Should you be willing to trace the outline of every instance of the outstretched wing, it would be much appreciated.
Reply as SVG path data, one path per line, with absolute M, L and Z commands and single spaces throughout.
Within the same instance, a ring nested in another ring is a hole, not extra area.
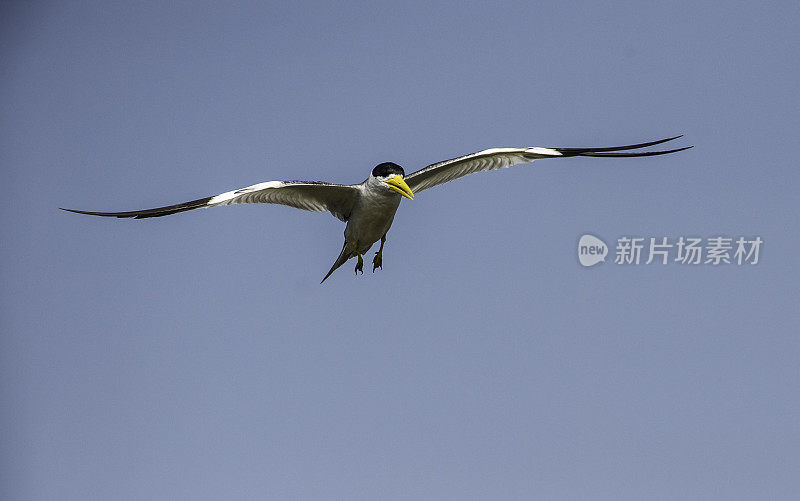
M 163 216 L 194 209 L 224 205 L 254 203 L 279 204 L 310 211 L 324 212 L 328 211 L 342 221 L 347 221 L 359 192 L 357 185 L 345 185 L 308 181 L 270 181 L 209 197 L 179 204 L 144 210 L 121 212 L 97 212 L 68 209 L 62 210 L 83 214 L 122 218 L 143 218 Z
M 676 139 L 683 136 L 676 136 L 669 138 L 650 142 L 624 146 L 596 148 L 543 148 L 539 147 L 521 148 L 494 148 L 433 164 L 408 175 L 404 179 L 414 193 L 448 182 L 473 173 L 504 168 L 542 158 L 550 158 L 580 156 L 605 157 L 637 157 L 667 154 L 691 148 L 693 146 L 663 151 L 620 153 L 620 151 L 648 147 Z

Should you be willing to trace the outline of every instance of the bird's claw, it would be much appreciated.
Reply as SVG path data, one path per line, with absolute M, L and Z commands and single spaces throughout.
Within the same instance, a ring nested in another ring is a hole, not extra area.
M 355 272 L 357 276 L 359 270 L 363 276 L 363 259 L 359 254 L 358 259 L 358 261 L 355 267 Z
M 382 270 L 382 253 L 380 252 L 376 252 L 376 253 L 373 260 L 373 273 L 377 268 L 381 268 Z

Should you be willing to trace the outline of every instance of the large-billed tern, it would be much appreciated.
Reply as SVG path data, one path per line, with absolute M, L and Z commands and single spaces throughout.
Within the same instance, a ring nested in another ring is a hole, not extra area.
M 676 136 L 667 139 L 625 146 L 594 148 L 494 148 L 436 163 L 408 175 L 399 165 L 389 162 L 377 165 L 366 180 L 360 184 L 344 185 L 313 181 L 271 181 L 184 203 L 151 209 L 122 212 L 98 212 L 64 209 L 74 213 L 121 218 L 142 218 L 157 217 L 194 209 L 225 205 L 253 203 L 281 204 L 309 211 L 330 212 L 337 218 L 346 223 L 343 249 L 321 283 L 350 258 L 357 257 L 355 272 L 363 272 L 363 255 L 380 239 L 380 247 L 373 258 L 373 269 L 382 268 L 382 253 L 387 233 L 390 228 L 402 197 L 413 199 L 419 192 L 473 173 L 498 169 L 546 158 L 562 158 L 578 156 L 595 157 L 640 157 L 666 154 L 688 149 L 692 146 L 662 151 L 628 152 L 621 151 L 642 148 L 659 144 L 682 137 Z

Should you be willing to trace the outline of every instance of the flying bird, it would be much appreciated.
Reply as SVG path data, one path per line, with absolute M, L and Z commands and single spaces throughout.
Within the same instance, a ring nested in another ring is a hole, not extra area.
M 494 170 L 545 158 L 590 157 L 641 157 L 668 154 L 688 149 L 693 146 L 661 151 L 624 152 L 656 145 L 682 137 L 676 136 L 655 141 L 625 146 L 594 148 L 550 148 L 538 147 L 516 148 L 493 148 L 432 164 L 407 176 L 401 166 L 391 162 L 382 163 L 376 166 L 365 181 L 359 184 L 345 185 L 314 181 L 270 181 L 196 200 L 157 208 L 123 212 L 98 212 L 67 209 L 62 210 L 83 214 L 110 217 L 138 219 L 163 216 L 194 209 L 226 205 L 252 203 L 279 204 L 310 211 L 327 212 L 346 223 L 342 250 L 321 283 L 348 260 L 357 256 L 356 273 L 363 272 L 363 256 L 379 240 L 380 246 L 373 259 L 373 269 L 382 268 L 382 255 L 387 233 L 391 226 L 402 197 L 411 200 L 422 191 L 473 173 Z

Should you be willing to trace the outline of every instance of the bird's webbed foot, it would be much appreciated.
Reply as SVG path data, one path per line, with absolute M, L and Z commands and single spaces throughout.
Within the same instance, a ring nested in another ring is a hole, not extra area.
M 355 267 L 355 272 L 357 275 L 360 271 L 362 275 L 363 273 L 363 259 L 361 255 L 359 253 L 357 263 Z
M 382 268 L 382 253 L 386 239 L 386 234 L 384 234 L 381 239 L 380 247 L 375 256 L 373 260 L 373 274 L 376 268 Z

